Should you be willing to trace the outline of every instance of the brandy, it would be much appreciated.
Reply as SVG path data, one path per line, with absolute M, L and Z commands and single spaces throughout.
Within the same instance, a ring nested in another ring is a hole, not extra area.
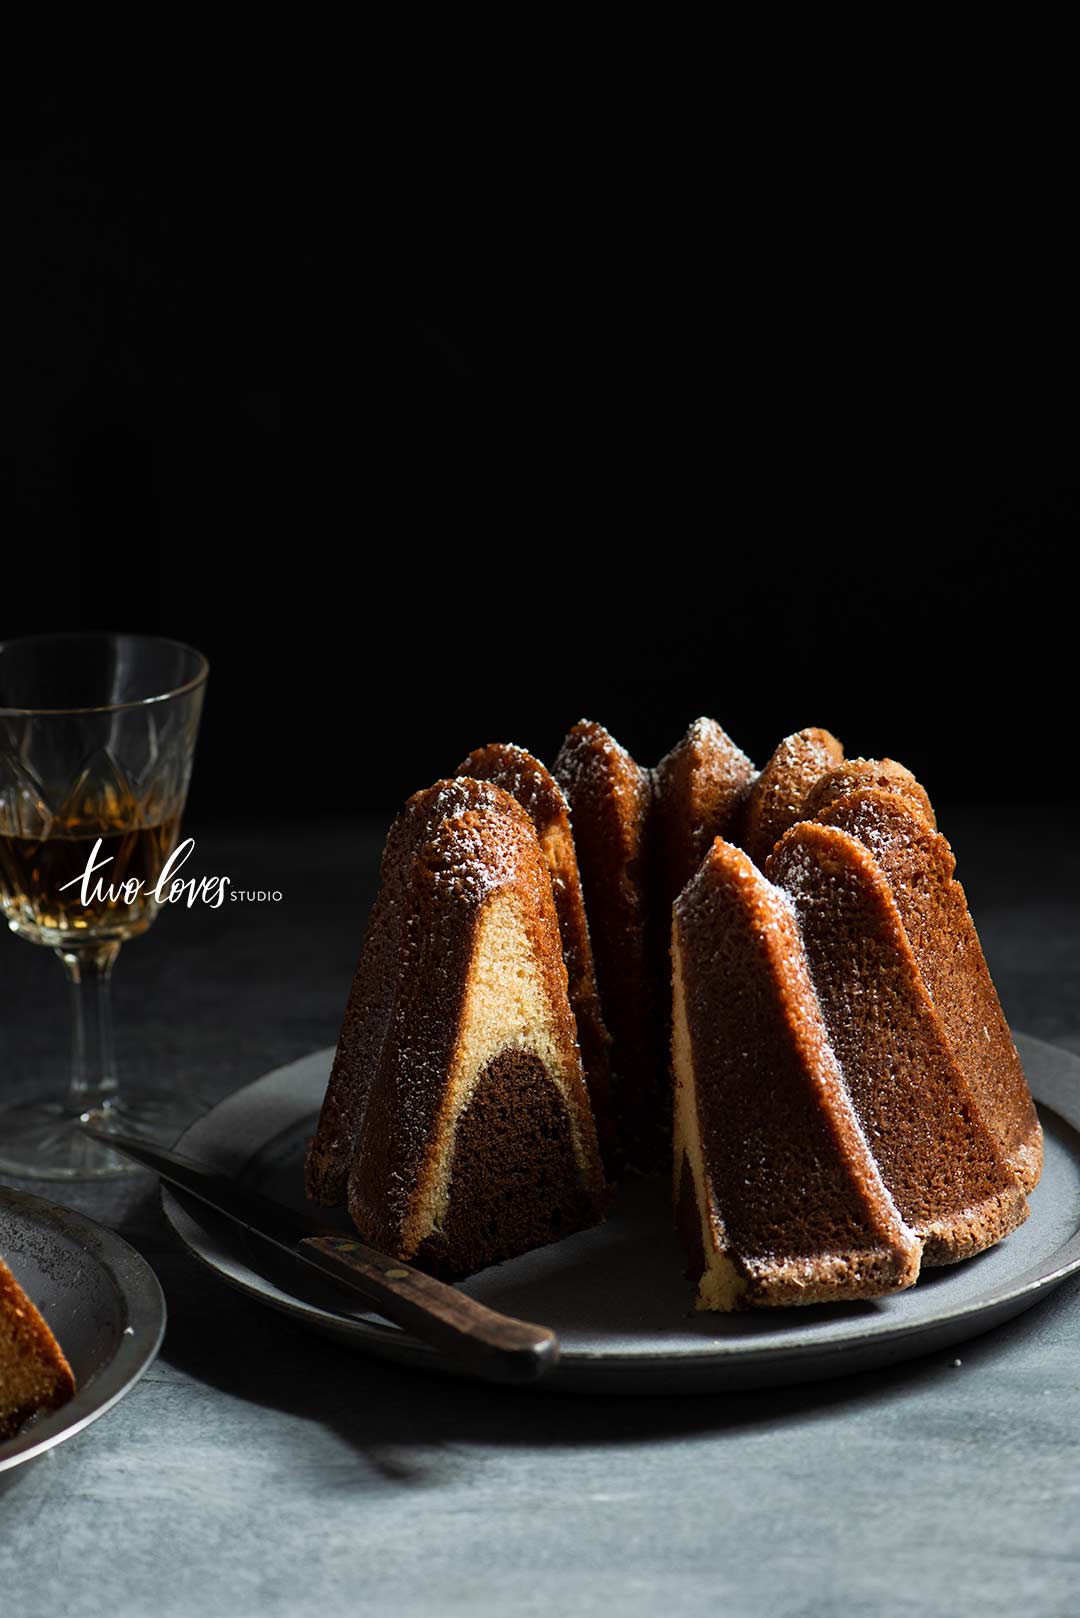
M 16 836 L 0 831 L 0 903 L 13 931 L 33 941 L 54 947 L 89 940 L 126 940 L 147 931 L 159 909 L 153 890 L 177 838 L 179 816 L 159 825 L 89 829 L 83 827 L 42 838 Z M 95 869 L 88 883 L 88 902 L 84 905 L 81 880 L 99 838 L 101 845 L 94 858 Z

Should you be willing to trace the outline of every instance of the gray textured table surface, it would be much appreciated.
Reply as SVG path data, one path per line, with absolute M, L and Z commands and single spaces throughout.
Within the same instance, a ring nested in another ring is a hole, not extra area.
M 787 1618 L 858 1614 L 1078 1614 L 1080 1595 L 1080 1284 L 1072 1282 L 1032 1313 L 953 1352 L 875 1374 L 783 1392 L 662 1400 L 544 1399 L 409 1375 L 362 1359 L 233 1294 L 183 1254 L 160 1216 L 154 1183 L 145 1177 L 58 1194 L 119 1230 L 155 1264 L 171 1315 L 163 1354 L 136 1390 L 101 1422 L 34 1464 L 6 1475 L 0 1494 L 0 1582 L 4 1610 L 25 1618 L 319 1615 L 716 1614 Z M 227 872 L 239 889 L 281 888 L 281 904 L 170 913 L 122 955 L 115 980 L 120 1056 L 127 1077 L 196 1086 L 207 1101 L 334 1039 L 373 881 L 377 844 L 370 834 L 326 826 L 314 834 L 200 834 L 193 869 Z M 1071 811 L 1046 822 L 1000 810 L 992 815 L 943 815 L 1008 1014 L 1017 1027 L 1080 1052 L 1080 856 L 1070 841 Z M 60 968 L 46 951 L 0 938 L 0 1095 L 59 1078 L 65 1030 Z

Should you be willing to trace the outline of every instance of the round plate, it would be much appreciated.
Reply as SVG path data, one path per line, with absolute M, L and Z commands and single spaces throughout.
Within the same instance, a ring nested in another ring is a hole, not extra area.
M 668 1393 L 731 1389 L 809 1381 L 867 1369 L 936 1350 L 978 1334 L 1026 1309 L 1080 1266 L 1080 1059 L 1053 1046 L 1017 1035 L 1018 1047 L 1039 1106 L 1045 1134 L 1045 1166 L 1026 1224 L 995 1248 L 958 1266 L 927 1271 L 914 1289 L 875 1301 L 720 1315 L 693 1312 L 683 1256 L 671 1227 L 668 1186 L 661 1179 L 631 1181 L 607 1223 L 479 1273 L 462 1288 L 496 1309 L 555 1328 L 562 1342 L 559 1363 L 537 1386 L 562 1390 Z M 191 1251 L 234 1286 L 336 1338 L 400 1362 L 442 1370 L 453 1369 L 431 1349 L 348 1300 L 348 1295 L 243 1233 L 224 1217 L 163 1187 L 165 1215 Z M 229 1098 L 190 1127 L 177 1148 L 295 1208 L 304 1208 L 302 1162 L 324 1091 L 333 1052 L 326 1049 L 271 1073 Z
M 154 1271 L 128 1243 L 87 1217 L 24 1192 L 0 1185 L 0 1254 L 53 1331 L 77 1379 L 75 1396 L 58 1410 L 33 1420 L 11 1439 L 0 1441 L 0 1471 L 19 1465 L 77 1433 L 106 1412 L 134 1386 L 155 1357 L 162 1342 L 166 1319 L 165 1301 Z

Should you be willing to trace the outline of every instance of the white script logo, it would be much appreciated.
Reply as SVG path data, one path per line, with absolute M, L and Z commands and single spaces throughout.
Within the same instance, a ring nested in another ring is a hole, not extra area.
M 85 906 L 95 903 L 124 903 L 131 906 L 144 893 L 149 892 L 157 904 L 184 901 L 189 909 L 199 900 L 213 908 L 221 908 L 231 884 L 228 876 L 207 876 L 183 880 L 175 875 L 194 849 L 194 837 L 187 837 L 169 856 L 156 882 L 149 890 L 144 880 L 132 877 L 119 884 L 106 884 L 100 876 L 92 883 L 93 876 L 111 862 L 112 856 L 98 859 L 103 841 L 99 838 L 94 844 L 85 869 L 81 875 L 62 885 L 60 891 L 79 885 L 80 901 Z M 256 892 L 236 891 L 229 895 L 231 900 L 282 900 L 281 891 L 260 891 Z

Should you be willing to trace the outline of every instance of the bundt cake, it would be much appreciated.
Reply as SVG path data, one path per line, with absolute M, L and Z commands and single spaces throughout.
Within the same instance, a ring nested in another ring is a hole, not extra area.
M 893 759 L 847 759 L 831 732 L 808 728 L 784 739 L 760 773 L 714 721 L 701 718 L 653 770 L 641 768 L 602 726 L 583 719 L 568 734 L 551 773 L 524 749 L 495 743 L 468 755 L 456 776 L 413 796 L 387 835 L 380 879 L 307 1168 L 308 1194 L 325 1205 L 345 1202 L 360 1233 L 375 1246 L 454 1277 L 550 1241 L 601 1218 L 606 1195 L 595 1121 L 608 1165 L 654 1167 L 673 1149 L 676 1213 L 702 1308 L 715 1310 L 870 1298 L 911 1286 L 923 1265 L 954 1263 L 995 1243 L 1026 1219 L 1043 1152 L 1039 1122 L 945 841 L 923 786 Z
M 448 1276 L 464 1274 L 567 1234 L 602 1217 L 604 1182 L 570 1004 L 551 883 L 532 820 L 510 794 L 492 783 L 465 778 L 441 782 L 412 798 L 388 837 L 382 865 L 381 890 L 368 926 L 326 1097 L 307 1163 L 308 1192 L 320 1202 L 338 1201 L 343 1187 L 351 1217 L 366 1241 Z
M 615 1115 L 611 1087 L 610 1054 L 611 1039 L 602 1017 L 588 925 L 568 807 L 563 792 L 547 768 L 525 750 L 511 744 L 490 744 L 471 753 L 457 768 L 455 775 L 489 781 L 508 791 L 531 817 L 550 876 L 568 979 L 570 1005 L 574 1015 L 591 1105 L 604 1160 L 611 1167 L 616 1157 Z
M 651 852 L 653 786 L 649 772 L 641 768 L 601 725 L 583 719 L 569 731 L 552 770 L 569 804 L 604 1016 L 613 1039 L 612 1056 L 622 1149 L 629 1162 L 653 1167 L 666 1157 L 667 1144 L 661 1125 L 670 1115 L 663 1007 L 667 999 L 667 971 L 657 971 L 664 945 L 658 941 L 656 912 L 646 888 Z
M 0 1441 L 13 1436 L 32 1415 L 58 1408 L 71 1398 L 76 1388 L 71 1369 L 52 1332 L 5 1262 L 0 1258 Z

